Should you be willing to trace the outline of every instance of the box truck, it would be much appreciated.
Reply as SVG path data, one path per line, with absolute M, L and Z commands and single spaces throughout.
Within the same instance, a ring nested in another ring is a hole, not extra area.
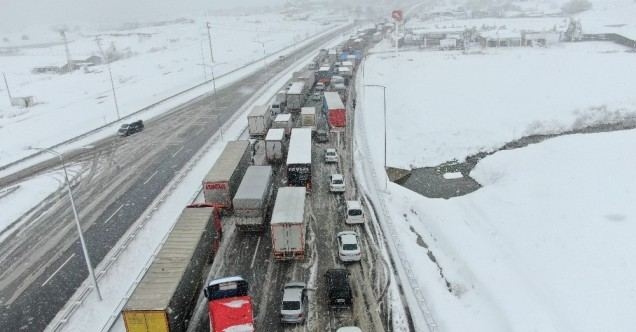
M 260 138 L 265 136 L 271 124 L 272 119 L 270 110 L 269 106 L 265 105 L 258 105 L 253 107 L 251 112 L 248 115 L 248 126 L 249 134 L 251 138 Z
M 324 92 L 323 112 L 327 114 L 328 123 L 332 127 L 345 127 L 346 123 L 346 110 L 338 92 Z
M 286 165 L 287 177 L 288 185 L 293 186 L 306 186 L 311 183 L 312 174 L 311 173 L 312 169 L 311 164 L 312 158 L 312 153 L 311 128 L 294 128 L 291 135 Z
M 315 107 L 311 106 L 313 107 L 302 107 L 301 110 L 301 125 L 302 127 L 311 128 L 313 132 L 314 131 L 316 130 L 316 114 Z
M 305 220 L 305 189 L 298 187 L 281 187 L 278 191 L 271 221 L 271 230 L 273 257 L 278 260 L 300 259 L 304 259 L 305 251 L 305 231 L 306 227 Z
M 293 82 L 291 86 L 287 92 L 286 101 L 286 107 L 289 112 L 298 112 L 304 103 L 305 97 L 304 82 L 300 81 L 295 81 L 297 82 Z
M 271 203 L 271 199 L 273 188 L 272 181 L 273 175 L 271 166 L 249 166 L 233 199 L 233 203 L 234 213 L 232 219 L 239 231 L 262 231 L 267 221 L 267 216 Z
M 266 158 L 268 162 L 273 163 L 278 163 L 282 161 L 284 156 L 285 150 L 285 133 L 283 128 L 273 128 L 268 131 L 265 140 L 265 148 Z

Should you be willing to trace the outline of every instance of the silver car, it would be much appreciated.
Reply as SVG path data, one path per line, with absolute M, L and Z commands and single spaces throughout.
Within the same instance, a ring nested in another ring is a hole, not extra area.
M 282 323 L 304 323 L 307 309 L 307 305 L 306 284 L 303 282 L 289 282 L 284 285 L 280 314 Z

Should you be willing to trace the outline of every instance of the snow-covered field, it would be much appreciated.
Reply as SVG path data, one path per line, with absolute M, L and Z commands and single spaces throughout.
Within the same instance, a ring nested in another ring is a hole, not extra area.
M 389 54 L 372 56 L 365 64 L 365 84 L 382 84 L 387 86 L 388 165 L 408 169 L 413 167 L 432 166 L 454 159 L 461 160 L 475 152 L 495 150 L 507 142 L 527 135 L 551 133 L 636 116 L 636 96 L 633 92 L 633 85 L 636 74 L 636 58 L 622 47 L 609 43 L 580 43 L 576 44 L 559 44 L 549 48 L 532 48 L 486 49 L 475 54 L 464 54 L 460 52 L 410 52 L 401 54 L 398 60 Z M 367 88 L 369 103 L 382 106 L 382 90 Z M 418 114 L 412 130 L 392 134 L 392 129 L 405 124 L 414 114 Z M 378 118 L 380 126 L 383 120 Z
M 217 77 L 241 66 L 287 47 L 296 45 L 312 36 L 341 24 L 328 17 L 311 17 L 301 20 L 290 20 L 279 14 L 264 14 L 248 16 L 199 18 L 172 22 L 164 25 L 136 27 L 124 30 L 92 30 L 85 28 L 67 31 L 72 59 L 83 59 L 100 54 L 95 38 L 99 36 L 104 52 L 115 52 L 124 58 L 111 63 L 120 116 L 125 116 L 153 103 L 211 78 L 211 65 L 206 23 L 210 21 L 214 58 L 214 73 Z M 34 96 L 38 105 L 25 109 L 10 106 L 3 83 L 0 88 L 0 166 L 34 153 L 27 149 L 31 146 L 47 147 L 68 139 L 117 119 L 108 73 L 105 65 L 94 66 L 65 75 L 53 74 L 34 74 L 30 71 L 37 66 L 62 66 L 66 60 L 64 47 L 59 36 L 51 30 L 23 32 L 29 40 L 23 40 L 20 34 L 6 36 L 0 46 L 10 50 L 0 56 L 0 70 L 6 74 L 13 97 Z M 58 44 L 45 47 L 18 47 L 26 45 L 42 44 L 47 42 Z
M 636 39 L 636 22 L 634 18 L 636 14 L 636 2 L 629 0 L 596 0 L 591 2 L 593 5 L 591 9 L 575 16 L 581 20 L 582 28 L 584 33 L 617 33 L 631 39 Z
M 398 59 L 382 54 L 369 57 L 358 82 L 358 108 L 356 112 L 356 151 L 358 158 L 375 161 L 370 165 L 358 164 L 355 172 L 377 205 L 386 209 L 391 222 L 385 222 L 388 240 L 395 246 L 411 305 L 425 303 L 413 318 L 423 326 L 436 326 L 441 331 L 630 331 L 636 322 L 636 291 L 632 282 L 636 277 L 636 265 L 631 258 L 636 246 L 632 239 L 636 233 L 636 187 L 633 176 L 635 130 L 598 134 L 564 136 L 516 150 L 499 152 L 482 160 L 470 175 L 484 186 L 472 194 L 448 200 L 426 198 L 392 183 L 384 190 L 383 170 L 383 123 L 382 88 L 363 88 L 363 84 L 381 84 L 387 86 L 387 107 L 388 165 L 406 168 L 432 166 L 455 158 L 461 160 L 477 151 L 490 151 L 515 138 L 534 133 L 557 132 L 594 123 L 614 122 L 633 115 L 636 110 L 636 98 L 630 88 L 634 85 L 636 58 L 619 47 L 606 43 L 586 43 L 538 49 L 530 48 L 489 50 L 482 54 L 465 54 L 449 52 L 402 53 Z

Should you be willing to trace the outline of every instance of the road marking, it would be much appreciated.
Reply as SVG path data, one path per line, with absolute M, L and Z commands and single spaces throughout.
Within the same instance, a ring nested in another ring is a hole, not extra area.
M 109 222 L 124 206 L 123 203 L 111 216 L 104 221 L 105 224 Z
M 185 146 L 181 146 L 177 151 L 173 153 L 171 157 L 174 158 L 184 147 Z
M 43 287 L 60 271 L 75 255 L 75 253 L 73 253 L 56 271 L 40 286 Z
M 144 185 L 146 185 L 158 172 L 158 170 L 156 171 L 149 177 L 148 178 L 143 184 Z
M 254 269 L 253 268 L 258 250 L 259 244 L 260 246 L 261 237 L 259 236 L 257 243 L 252 260 L 251 262 L 250 269 Z

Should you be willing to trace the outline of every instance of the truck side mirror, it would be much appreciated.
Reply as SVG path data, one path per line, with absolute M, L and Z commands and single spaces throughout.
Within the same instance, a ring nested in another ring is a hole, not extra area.
M 205 288 L 204 289 L 204 295 L 208 300 L 209 298 L 209 296 L 207 287 Z

